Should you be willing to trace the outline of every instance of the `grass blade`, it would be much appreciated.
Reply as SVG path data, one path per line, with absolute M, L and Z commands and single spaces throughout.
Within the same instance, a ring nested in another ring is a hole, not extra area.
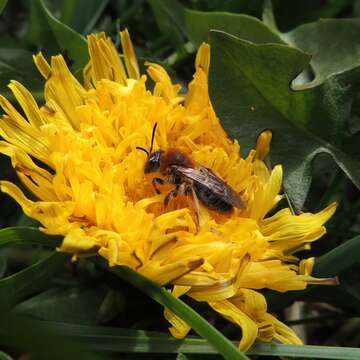
M 212 326 L 195 311 L 185 303 L 171 295 L 168 291 L 138 273 L 127 267 L 123 266 L 119 266 L 109 267 L 105 260 L 98 257 L 92 260 L 105 269 L 111 272 L 126 281 L 130 283 L 159 303 L 170 310 L 189 324 L 199 335 L 205 339 L 226 359 L 232 360 L 235 359 L 248 359 L 244 354 L 239 351 L 235 345 Z
M 313 275 L 320 277 L 326 277 L 335 276 L 342 273 L 349 268 L 355 263 L 357 262 L 360 257 L 360 235 L 359 235 L 349 240 L 348 240 L 325 254 L 316 259 L 314 264 Z
M 8 347 L 26 352 L 27 358 L 42 360 L 84 359 L 89 360 L 102 360 L 109 359 L 109 354 L 104 354 L 99 352 L 95 352 L 73 339 L 66 337 L 60 337 L 48 323 L 20 316 L 12 311 L 8 313 L 0 313 L 0 346 Z M 8 360 L 8 358 L 3 359 Z
M 54 322 L 43 322 L 49 331 L 61 337 L 68 337 L 77 343 L 82 343 L 86 348 L 94 351 L 103 352 L 140 353 L 159 353 L 198 354 L 209 355 L 218 353 L 216 349 L 205 340 L 198 337 L 190 336 L 182 340 L 178 340 L 167 334 L 158 332 L 128 329 L 100 326 L 93 326 Z M 296 357 L 315 359 L 341 359 L 349 360 L 360 359 L 360 349 L 347 347 L 318 346 L 306 345 L 302 346 L 275 344 L 257 343 L 248 351 L 247 355 L 277 356 Z
M 24 269 L 14 274 L 0 280 L 0 309 L 2 310 L 10 308 L 31 294 L 46 286 L 49 281 L 59 269 L 63 267 L 64 263 L 69 259 L 69 255 L 62 253 L 54 253 L 49 256 Z
M 325 359 L 352 360 L 356 360 L 360 359 L 360 349 L 358 348 L 343 347 L 323 346 L 303 345 L 305 346 L 288 345 L 274 344 L 255 344 L 248 352 L 249 355 L 278 356 L 283 357 L 283 356 L 290 357 L 302 358 L 319 359 Z
M 0 229 L 0 248 L 10 245 L 28 244 L 30 243 L 43 245 L 51 248 L 55 248 L 61 244 L 62 238 L 61 236 L 53 236 L 42 233 L 39 229 L 31 227 L 10 227 L 8 228 Z

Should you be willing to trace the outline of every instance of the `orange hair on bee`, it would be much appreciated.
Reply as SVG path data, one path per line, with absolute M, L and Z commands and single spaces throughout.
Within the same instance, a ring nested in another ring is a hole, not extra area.
M 180 151 L 180 150 L 172 148 L 167 151 L 166 152 L 163 157 L 162 166 L 164 169 L 172 165 L 176 165 L 190 168 L 194 168 L 195 164 L 193 160 L 185 154 Z

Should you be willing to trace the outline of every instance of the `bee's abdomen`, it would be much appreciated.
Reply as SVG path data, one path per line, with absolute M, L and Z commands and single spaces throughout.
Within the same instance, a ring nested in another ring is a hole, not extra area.
M 220 196 L 216 194 L 208 188 L 200 184 L 194 184 L 194 189 L 197 196 L 200 201 L 207 207 L 212 210 L 213 210 L 224 213 L 230 212 L 233 208 L 233 206 L 226 201 Z

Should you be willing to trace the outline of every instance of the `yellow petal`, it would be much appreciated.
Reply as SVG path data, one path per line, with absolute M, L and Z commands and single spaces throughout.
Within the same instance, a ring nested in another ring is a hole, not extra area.
M 84 88 L 72 74 L 69 70 L 63 57 L 60 55 L 52 57 L 51 64 L 51 76 L 47 81 L 45 87 L 45 97 L 46 101 L 54 100 L 57 103 L 67 117 L 68 122 L 77 130 L 80 126 L 76 112 L 76 107 L 82 105 L 86 94 Z
M 197 52 L 196 57 L 195 64 L 196 68 L 200 68 L 204 71 L 206 75 L 208 75 L 210 63 L 210 46 L 206 43 L 203 42 L 200 46 Z
M 259 220 L 263 218 L 274 206 L 279 200 L 278 194 L 281 188 L 282 180 L 282 167 L 279 165 L 275 166 L 266 182 L 263 182 L 264 178 L 260 178 L 260 182 L 257 191 L 253 194 L 254 198 L 250 214 L 249 215 L 251 218 Z
M 33 55 L 33 60 L 38 69 L 42 76 L 46 79 L 48 79 L 51 73 L 51 68 L 49 64 L 41 52 L 37 53 L 39 54 Z
M 1 191 L 11 196 L 22 208 L 22 209 L 27 216 L 31 216 L 31 211 L 35 202 L 30 201 L 32 200 L 27 199 L 23 193 L 17 186 L 10 182 L 6 181 L 1 181 L 0 184 Z
M 315 258 L 313 257 L 310 258 L 301 260 L 299 266 L 299 274 L 306 275 L 311 275 L 313 269 Z
M 267 131 L 264 131 L 258 136 L 256 146 L 256 158 L 260 160 L 263 160 L 268 154 L 270 150 L 270 144 L 272 137 L 272 132 L 269 130 L 265 130 Z
M 124 29 L 126 30 L 120 32 L 120 35 L 122 47 L 124 54 L 125 62 L 128 75 L 129 78 L 138 79 L 140 78 L 140 73 L 136 55 L 131 40 L 129 33 L 127 29 Z
M 23 85 L 16 81 L 12 80 L 9 86 L 18 102 L 22 108 L 28 120 L 35 128 L 39 128 L 46 123 L 41 115 L 39 108 L 35 100 L 32 95 Z
M 275 331 L 274 338 L 281 342 L 285 344 L 302 345 L 302 342 L 300 338 L 296 335 L 294 331 L 274 317 L 273 315 L 267 314 L 264 316 L 264 320 L 266 320 L 272 323 L 274 327 Z
M 280 260 L 268 260 L 270 261 L 255 262 L 251 262 L 244 270 L 240 277 L 240 287 L 245 288 L 260 289 L 267 288 L 283 292 L 291 290 L 300 290 L 306 288 L 307 283 L 305 278 L 298 276 L 297 272 L 292 269 L 290 265 L 283 264 Z
M 291 253 L 297 250 L 302 244 L 314 241 L 323 235 L 327 231 L 323 225 L 334 213 L 336 209 L 336 204 L 333 203 L 323 210 L 316 214 L 306 213 L 298 215 L 293 215 L 289 209 L 285 209 L 281 210 L 271 217 L 264 219 L 261 223 L 261 229 L 263 234 L 269 237 L 272 242 L 271 246 L 274 249 L 279 249 L 286 253 Z
M 76 228 L 69 231 L 65 237 L 59 249 L 61 251 L 73 253 L 77 253 L 91 250 L 97 245 L 93 238 L 86 235 L 84 231 L 80 228 Z
M 169 309 L 165 308 L 164 311 L 164 316 L 169 322 L 173 326 L 169 328 L 169 330 L 174 337 L 180 339 L 184 338 L 188 333 L 191 329 L 191 327 L 183 320 L 170 311 Z M 172 295 L 176 297 L 177 298 L 189 291 L 190 287 L 180 286 L 174 286 L 172 293 Z
M 232 322 L 238 325 L 242 330 L 242 337 L 240 343 L 240 351 L 246 352 L 251 346 L 255 342 L 258 332 L 258 327 L 254 321 L 228 300 L 222 300 L 224 301 L 213 302 L 209 302 L 209 305 L 223 316 Z
M 90 60 L 89 64 L 86 70 L 87 74 L 91 69 L 91 77 L 94 82 L 104 79 L 112 80 L 125 85 L 127 78 L 123 63 L 117 52 L 115 47 L 111 40 L 102 33 L 94 35 L 88 35 L 88 41 Z
M 24 150 L 29 154 L 49 165 L 51 164 L 49 161 L 49 156 L 48 139 L 45 138 L 38 129 L 30 125 L 10 103 L 4 97 L 0 95 L 0 105 L 7 115 L 5 115 L 1 118 L 0 125 L 0 134 L 7 142 L 16 146 Z
M 154 261 L 144 265 L 139 270 L 143 275 L 148 277 L 152 279 L 156 282 L 162 285 L 172 282 L 197 268 L 203 264 L 204 260 L 198 257 L 193 257 L 178 262 L 165 265 L 161 265 L 160 263 Z
M 178 85 L 173 85 L 169 76 L 163 67 L 157 64 L 153 63 L 145 63 L 147 66 L 147 71 L 156 84 L 155 87 L 154 92 L 156 96 L 160 96 L 173 105 L 175 105 L 180 102 L 183 98 L 177 95 L 181 87 Z

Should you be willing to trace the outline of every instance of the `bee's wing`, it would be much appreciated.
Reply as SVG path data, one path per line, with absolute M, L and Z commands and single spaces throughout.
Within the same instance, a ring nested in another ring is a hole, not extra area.
M 173 165 L 172 167 L 178 172 L 182 175 L 207 188 L 227 202 L 233 206 L 240 209 L 245 209 L 245 204 L 238 193 L 234 190 L 219 177 L 210 169 L 205 167 L 192 168 Z

